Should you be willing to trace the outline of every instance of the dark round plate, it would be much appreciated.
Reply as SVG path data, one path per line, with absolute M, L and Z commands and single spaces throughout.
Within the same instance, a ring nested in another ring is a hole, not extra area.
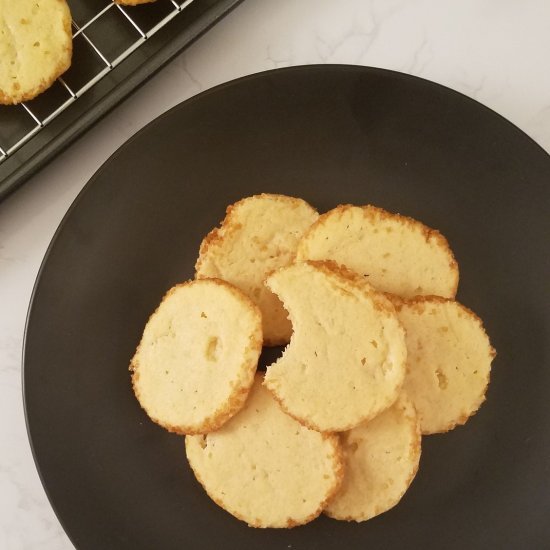
M 550 157 L 521 131 L 485 107 L 444 87 L 399 73 L 352 66 L 308 66 L 263 73 L 222 85 L 183 103 L 147 126 L 112 156 L 85 187 L 60 226 L 41 268 L 29 313 L 24 355 L 24 390 L 28 428 L 36 462 L 51 503 L 77 549 L 244 549 L 429 548 L 462 549 L 544 548 L 550 542 L 550 468 L 548 254 L 550 179 Z M 458 298 L 482 317 L 498 353 L 486 402 L 468 424 L 444 435 L 425 437 L 419 474 L 398 507 L 364 524 L 339 522 L 323 517 L 306 526 L 288 530 L 254 530 L 217 507 L 197 484 L 185 460 L 183 438 L 165 432 L 148 420 L 131 392 L 128 363 L 150 313 L 170 286 L 191 277 L 201 237 L 222 219 L 226 205 L 260 191 L 299 195 L 323 211 L 342 203 L 371 203 L 415 217 L 447 235 L 462 269 Z

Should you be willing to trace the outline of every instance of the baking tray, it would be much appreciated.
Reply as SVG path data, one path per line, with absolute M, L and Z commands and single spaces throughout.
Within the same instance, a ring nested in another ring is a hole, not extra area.
M 73 59 L 71 68 L 45 92 L 33 100 L 16 106 L 0 106 L 0 201 L 4 198 L 83 133 L 170 60 L 243 0 L 158 0 L 154 3 L 125 8 L 108 0 L 68 0 L 73 20 Z

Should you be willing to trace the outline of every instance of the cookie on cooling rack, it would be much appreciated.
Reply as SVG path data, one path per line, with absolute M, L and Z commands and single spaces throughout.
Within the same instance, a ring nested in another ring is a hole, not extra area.
M 157 0 L 115 0 L 115 3 L 122 5 L 130 6 L 134 6 L 148 3 L 152 3 L 156 1 Z
M 71 16 L 66 0 L 13 0 L 0 2 L 0 104 L 15 104 L 32 99 L 52 85 L 55 80 L 68 69 L 71 63 L 72 49 Z

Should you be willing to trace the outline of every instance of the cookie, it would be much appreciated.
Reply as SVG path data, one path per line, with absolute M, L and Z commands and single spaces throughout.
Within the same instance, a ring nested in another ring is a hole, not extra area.
M 364 276 L 376 289 L 405 297 L 420 295 L 437 295 L 445 297 L 454 297 L 458 286 L 458 266 L 447 241 L 440 233 L 415 220 L 372 206 L 343 205 L 323 214 L 304 236 L 298 245 L 297 260 L 331 260 L 348 267 Z
M 421 437 L 417 415 L 413 405 L 405 395 L 401 394 L 397 401 L 389 408 L 372 420 L 340 435 L 345 459 L 345 476 L 341 488 L 329 503 L 325 511 L 327 515 L 335 519 L 361 522 L 372 518 L 394 507 L 402 498 L 415 476 L 418 469 L 421 451 Z
M 133 388 L 138 401 L 152 420 L 170 431 L 183 434 L 205 433 L 219 428 L 243 406 L 253 382 L 262 345 L 261 314 L 253 302 L 240 291 L 222 280 L 205 279 L 181 284 L 170 289 L 146 324 L 141 341 L 131 362 Z
M 472 311 L 455 301 L 438 297 L 419 297 L 412 300 L 395 302 L 399 319 L 405 329 L 408 355 L 404 388 L 418 411 L 422 433 L 427 434 L 445 432 L 466 422 L 469 417 L 476 412 L 485 399 L 485 394 L 489 383 L 491 364 L 495 354 L 481 321 Z
M 71 63 L 72 48 L 71 15 L 66 0 L 3 0 L 0 4 L 0 104 L 15 104 L 32 99 L 45 90 L 62 74 L 68 69 Z
M 130 6 L 134 6 L 148 3 L 152 3 L 156 1 L 157 0 L 115 0 L 115 3 L 122 5 Z
M 397 397 L 405 374 L 406 349 L 404 332 L 397 319 L 393 305 L 358 275 L 331 262 L 303 262 L 279 269 L 267 279 L 266 284 L 283 302 L 289 313 L 294 331 L 290 342 L 281 358 L 267 368 L 265 383 L 286 412 L 310 428 L 325 432 L 345 431 L 375 416 L 393 403 Z
M 264 345 L 280 345 L 288 342 L 293 331 L 287 314 L 278 298 L 265 287 L 264 282 L 268 274 L 277 269 L 291 263 L 294 259 L 298 242 L 303 234 L 318 217 L 317 212 L 307 203 L 300 199 L 281 195 L 263 194 L 246 198 L 228 207 L 227 214 L 220 227 L 215 229 L 206 236 L 201 245 L 199 257 L 196 264 L 196 278 L 211 277 L 218 277 L 235 285 L 248 295 L 261 309 L 263 321 Z
M 214 433 L 186 437 L 186 452 L 190 466 L 210 497 L 220 506 L 234 516 L 254 527 L 291 527 L 309 522 L 318 516 L 328 501 L 340 486 L 343 475 L 343 466 L 340 446 L 337 435 L 322 434 L 304 427 L 283 412 L 270 394 L 262 385 L 262 377 L 257 373 L 255 383 L 245 407 L 223 427 Z

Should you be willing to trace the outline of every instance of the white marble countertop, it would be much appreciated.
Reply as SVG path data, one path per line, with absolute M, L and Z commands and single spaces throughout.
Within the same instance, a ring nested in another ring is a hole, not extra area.
M 25 318 L 33 284 L 41 261 L 53 233 L 78 192 L 111 153 L 142 126 L 172 106 L 212 86 L 240 76 L 272 68 L 311 63 L 347 63 L 389 68 L 437 81 L 474 98 L 505 116 L 550 152 L 550 1 L 541 0 L 320 0 L 247 0 L 69 149 L 0 206 L 0 470 L 0 548 L 8 550 L 32 549 L 59 550 L 72 548 L 48 502 L 35 469 L 25 429 L 21 389 L 21 351 Z

